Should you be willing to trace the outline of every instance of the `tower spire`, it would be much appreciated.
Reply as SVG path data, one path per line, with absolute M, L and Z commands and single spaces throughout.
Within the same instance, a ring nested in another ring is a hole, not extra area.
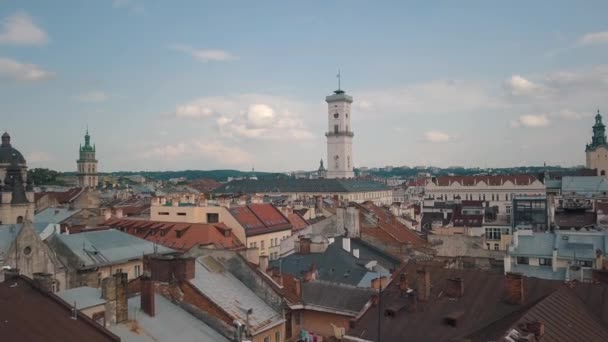
M 341 73 L 340 68 L 338 68 L 338 72 L 336 78 L 337 76 L 338 84 L 338 91 L 342 90 L 341 89 Z

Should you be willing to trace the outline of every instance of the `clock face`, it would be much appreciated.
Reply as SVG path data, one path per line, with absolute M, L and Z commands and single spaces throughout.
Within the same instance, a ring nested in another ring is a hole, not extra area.
M 339 113 L 335 113 L 334 115 L 334 119 L 335 117 L 336 119 L 339 117 Z

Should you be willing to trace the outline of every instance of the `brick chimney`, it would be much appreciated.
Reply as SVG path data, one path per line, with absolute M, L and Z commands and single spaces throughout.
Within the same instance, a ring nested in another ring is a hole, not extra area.
M 375 278 L 371 280 L 371 286 L 372 288 L 377 290 L 381 288 L 380 287 L 383 289 L 385 289 L 387 285 L 387 277 L 385 276 L 380 276 L 382 277 Z
M 431 287 L 430 272 L 425 269 L 418 269 L 416 272 L 416 282 L 417 290 L 421 301 L 425 301 L 429 300 L 431 292 Z
M 142 311 L 151 317 L 155 317 L 155 289 L 154 282 L 151 278 L 149 274 L 145 274 L 140 277 L 141 285 L 141 295 L 140 293 L 141 307 Z
M 505 302 L 515 305 L 520 305 L 524 303 L 523 275 L 519 273 L 508 272 L 505 277 L 504 289 L 505 293 Z
M 54 292 L 54 280 L 52 274 L 48 273 L 38 272 L 33 274 L 33 280 L 37 287 L 41 290 L 45 292 Z
M 296 294 L 298 298 L 301 298 L 302 296 L 301 280 L 297 278 L 296 277 L 294 281 L 295 283 L 295 288 Z
M 535 322 L 530 322 L 526 323 L 526 327 L 525 330 L 529 332 L 534 334 L 536 338 L 536 340 L 540 340 L 544 334 L 544 323 L 539 321 L 533 321 Z
M 152 255 L 144 257 L 144 271 L 150 272 L 151 280 L 167 283 L 177 281 L 183 281 L 193 279 L 195 275 L 195 259 L 191 257 L 172 257 Z
M 295 247 L 297 247 L 295 251 L 301 254 L 309 254 L 311 251 L 311 239 L 309 238 L 304 237 L 300 237 Z
M 464 293 L 464 280 L 461 278 L 450 278 L 446 280 L 446 287 L 445 292 L 448 297 L 455 298 L 459 298 L 463 297 Z
M 102 280 L 102 298 L 106 299 L 108 303 L 107 304 L 109 309 L 106 309 L 106 315 L 112 315 L 105 321 L 112 323 L 120 323 L 128 320 L 128 311 L 127 298 L 128 286 L 127 273 L 117 273 Z

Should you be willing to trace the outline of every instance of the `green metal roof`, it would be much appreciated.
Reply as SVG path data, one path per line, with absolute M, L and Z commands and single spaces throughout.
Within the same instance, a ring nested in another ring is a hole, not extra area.
M 250 193 L 291 193 L 295 192 L 304 193 L 338 193 L 361 192 L 380 191 L 391 190 L 385 185 L 374 181 L 363 179 L 279 179 L 275 180 L 243 180 L 233 181 L 223 185 L 215 190 L 214 193 L 223 194 Z

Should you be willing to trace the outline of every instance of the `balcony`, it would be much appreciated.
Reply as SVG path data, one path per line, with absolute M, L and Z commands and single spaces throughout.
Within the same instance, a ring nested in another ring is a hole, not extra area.
M 559 201 L 558 205 L 558 209 L 592 209 L 593 205 L 592 200 L 588 199 L 580 199 L 571 198 L 567 199 L 564 199 Z

